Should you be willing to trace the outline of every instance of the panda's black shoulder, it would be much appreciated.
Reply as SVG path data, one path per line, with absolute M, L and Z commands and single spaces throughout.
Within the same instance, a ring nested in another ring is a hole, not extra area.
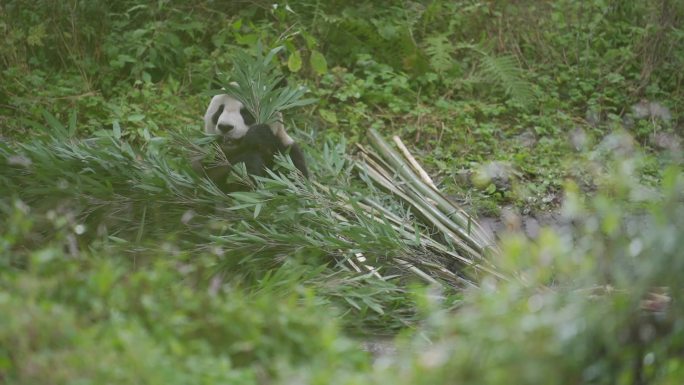
M 290 158 L 297 169 L 301 172 L 304 177 L 309 178 L 309 174 L 305 159 L 303 152 L 297 143 L 292 143 L 288 145 L 283 144 L 281 139 L 276 136 L 270 126 L 265 124 L 258 124 L 250 127 L 243 141 L 245 147 L 259 152 L 264 158 L 265 163 L 270 166 L 273 162 L 273 157 L 276 153 L 287 154 Z

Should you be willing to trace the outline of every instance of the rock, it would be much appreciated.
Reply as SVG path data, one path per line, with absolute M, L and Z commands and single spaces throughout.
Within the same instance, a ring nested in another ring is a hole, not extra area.
M 659 119 L 664 122 L 668 123 L 672 120 L 672 115 L 669 109 L 665 106 L 658 102 L 650 101 L 643 99 L 637 103 L 632 106 L 632 112 L 633 116 L 637 119 Z
M 370 353 L 373 359 L 376 364 L 383 360 L 390 360 L 394 358 L 397 354 L 397 349 L 395 344 L 392 339 L 384 338 L 373 338 L 362 342 L 361 348 L 365 351 Z
M 585 131 L 581 127 L 577 127 L 570 132 L 570 140 L 575 150 L 578 151 L 585 149 L 587 142 L 587 135 Z
M 562 216 L 559 212 L 550 212 L 533 215 L 521 215 L 512 208 L 503 208 L 500 217 L 481 217 L 477 219 L 480 224 L 488 235 L 492 237 L 496 237 L 506 232 L 519 232 L 531 239 L 537 239 L 541 229 L 545 227 L 550 227 L 562 234 L 566 234 L 570 232 L 570 221 Z
M 601 116 L 599 112 L 595 110 L 590 109 L 588 110 L 587 110 L 585 115 L 585 119 L 588 124 L 593 127 L 597 127 L 601 121 Z
M 521 146 L 525 148 L 529 148 L 533 147 L 536 143 L 537 139 L 534 133 L 530 131 L 526 131 L 516 136 L 515 139 Z
M 536 239 L 538 237 L 540 228 L 541 227 L 539 222 L 536 218 L 532 217 L 528 217 L 527 219 L 523 221 L 524 225 L 524 231 L 527 236 L 532 239 Z
M 520 231 L 523 225 L 523 219 L 516 209 L 512 207 L 504 207 L 501 211 L 501 219 L 505 227 L 508 232 L 515 232 Z
M 479 187 L 487 187 L 490 183 L 495 185 L 498 190 L 509 190 L 511 187 L 511 183 L 516 174 L 516 173 L 512 165 L 508 162 L 497 161 L 493 161 L 480 166 L 473 174 L 473 183 Z
M 616 154 L 621 156 L 632 155 L 635 149 L 635 142 L 632 136 L 625 132 L 613 132 L 602 139 L 596 149 L 598 153 L 605 154 Z
M 681 151 L 681 139 L 677 135 L 673 133 L 663 132 L 659 132 L 652 134 L 649 139 L 652 145 L 661 149 L 672 151 L 673 153 L 677 153 Z

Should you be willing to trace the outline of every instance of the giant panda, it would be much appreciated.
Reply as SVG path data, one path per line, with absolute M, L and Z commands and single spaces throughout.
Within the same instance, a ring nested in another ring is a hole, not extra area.
M 303 152 L 296 142 L 285 131 L 281 114 L 279 120 L 272 124 L 256 124 L 253 117 L 240 101 L 227 94 L 221 94 L 213 97 L 204 116 L 205 130 L 207 134 L 219 135 L 221 139 L 220 143 L 228 161 L 232 165 L 243 163 L 248 174 L 255 176 L 266 176 L 266 170 L 273 167 L 276 154 L 280 153 L 289 155 L 294 165 L 306 179 L 309 175 Z M 221 183 L 230 171 L 232 166 L 218 166 L 204 169 L 208 176 L 221 187 L 225 190 L 235 190 L 235 186 L 226 186 Z

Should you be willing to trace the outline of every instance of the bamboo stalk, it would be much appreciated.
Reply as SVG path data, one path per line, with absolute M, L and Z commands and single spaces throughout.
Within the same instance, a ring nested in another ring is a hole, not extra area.
M 487 234 L 478 222 L 473 219 L 472 216 L 465 212 L 462 208 L 447 197 L 437 188 L 431 178 L 413 156 L 398 136 L 393 136 L 393 140 L 401 152 L 424 182 L 445 200 L 451 207 L 450 212 L 459 212 L 461 216 L 467 219 L 469 228 L 471 224 L 479 230 L 472 234 L 480 239 L 480 243 L 490 246 L 494 246 L 495 242 L 486 235 Z
M 450 229 L 444 233 L 449 238 L 453 240 L 467 253 L 475 257 L 481 258 L 482 247 L 476 242 L 457 224 L 452 221 L 432 203 L 426 202 L 419 192 L 410 188 L 402 191 L 403 199 L 412 206 L 418 209 L 422 212 L 428 211 L 432 214 L 430 222 L 438 227 L 444 232 L 443 227 Z M 387 170 L 383 170 L 380 166 L 368 157 L 364 155 L 364 160 L 369 164 L 375 167 L 377 172 L 384 171 L 385 180 L 383 186 L 389 185 L 388 189 L 395 194 L 398 194 L 399 187 L 392 183 L 391 178 L 387 173 Z M 405 180 L 401 186 L 414 186 Z M 416 180 L 415 174 L 408 177 Z M 411 199 L 405 198 L 407 195 Z
M 438 189 L 431 178 L 428 174 L 420 165 L 412 155 L 398 136 L 391 137 L 401 152 L 408 161 L 415 171 L 426 184 L 435 190 L 439 190 Z
M 496 271 L 493 265 L 484 256 L 483 251 L 488 250 L 498 252 L 493 240 L 487 236 L 483 229 L 475 220 L 456 204 L 444 196 L 442 192 L 435 188 L 434 183 L 429 184 L 424 177 L 417 177 L 421 172 L 426 173 L 404 145 L 403 154 L 413 169 L 408 168 L 405 160 L 386 143 L 378 133 L 374 131 L 370 132 L 371 143 L 378 153 L 373 152 L 362 145 L 358 145 L 362 160 L 366 167 L 356 166 L 365 171 L 369 178 L 384 189 L 397 196 L 416 210 L 416 214 L 435 227 L 462 252 L 485 263 L 488 267 L 463 256 L 451 250 L 445 245 L 421 233 L 421 244 L 450 257 L 454 258 L 465 265 L 491 274 L 501 279 L 508 279 Z M 401 142 L 397 137 L 394 142 Z M 411 233 L 407 231 L 404 237 Z M 461 226 L 465 223 L 467 227 Z M 395 182 L 399 179 L 400 183 Z
M 445 246 L 422 231 L 416 234 L 415 229 L 409 226 L 400 218 L 383 206 L 372 200 L 362 197 L 353 203 L 365 211 L 368 218 L 383 223 L 388 223 L 397 234 L 407 240 L 417 240 L 421 246 L 425 248 L 456 261 L 464 267 L 487 273 L 500 278 L 504 278 L 492 268 L 475 262 L 475 259 L 484 260 L 482 255 L 467 244 L 462 238 L 468 236 L 433 204 L 424 200 L 408 181 L 405 181 L 401 174 L 393 173 L 390 164 L 382 157 L 362 145 L 358 145 L 362 161 L 354 164 L 356 168 L 363 171 L 373 183 L 396 196 L 411 206 L 424 221 L 434 226 L 459 250 L 463 251 L 467 257 Z M 442 279 L 459 286 L 466 284 L 470 286 L 475 285 L 449 270 L 441 264 L 418 260 L 409 262 L 405 258 L 394 258 L 395 262 L 401 263 L 401 259 L 408 269 L 423 278 L 422 274 Z M 335 194 L 345 201 L 353 200 L 343 192 L 335 190 Z M 351 213 L 359 213 L 350 204 L 346 203 L 341 206 Z M 317 187 L 327 192 L 331 192 L 329 188 L 314 182 Z M 461 230 L 460 234 L 456 233 L 451 227 Z M 401 183 L 395 183 L 398 177 Z M 419 265 L 426 270 L 418 269 Z M 452 222 L 450 226 L 443 224 Z
M 439 211 L 427 205 L 420 205 L 415 203 L 420 198 L 412 192 L 406 193 L 401 191 L 389 182 L 375 169 L 368 167 L 365 170 L 369 176 L 382 186 L 388 188 L 394 194 L 407 203 L 412 205 L 424 219 L 436 227 L 451 241 L 461 250 L 470 255 L 481 259 L 481 255 L 466 244 L 463 239 L 452 231 L 449 227 L 445 226 L 436 216 L 443 216 Z M 466 257 L 459 256 L 460 260 L 471 266 L 474 262 Z M 366 161 L 373 162 L 366 158 Z
M 448 208 L 450 206 L 449 202 L 443 202 L 444 198 L 436 194 L 434 190 L 420 180 L 406 164 L 398 153 L 393 149 L 389 145 L 375 130 L 369 130 L 369 137 L 371 140 L 371 144 L 379 151 L 380 155 L 383 155 L 388 163 L 395 167 L 398 172 L 409 180 L 422 182 L 415 184 L 419 191 L 434 200 L 440 207 L 442 209 Z M 458 217 L 459 225 L 464 226 L 468 222 L 461 220 L 463 219 Z
M 407 231 L 404 224 L 392 213 L 373 201 L 375 207 L 361 204 L 358 205 L 363 208 L 370 219 L 384 223 L 383 219 L 372 214 L 373 208 L 383 212 L 383 214 L 389 214 L 389 219 L 396 223 L 390 226 L 407 240 L 414 239 L 414 234 Z M 397 262 L 411 271 L 429 283 L 438 283 L 435 279 L 412 264 L 395 257 Z M 362 264 L 365 268 L 375 276 L 379 278 L 384 279 L 377 271 L 377 269 L 369 265 L 365 264 L 365 258 L 362 253 L 356 253 L 355 256 L 358 262 Z M 349 258 L 344 258 L 359 274 L 362 270 Z M 331 191 L 328 187 L 324 186 L 317 182 L 314 182 L 315 185 L 327 192 Z M 345 222 L 348 220 L 335 212 L 334 214 L 339 220 Z M 343 207 L 353 212 L 353 208 L 348 204 L 343 204 Z M 344 199 L 351 199 L 341 192 L 336 193 Z M 461 278 L 452 273 L 453 277 L 449 280 L 452 280 L 454 277 Z M 436 243 L 436 241 L 430 239 L 431 243 Z M 442 267 L 438 268 L 448 271 Z
M 433 284 L 438 284 L 440 283 L 433 278 L 416 267 L 411 263 L 398 258 L 394 259 L 401 265 L 407 268 L 413 272 L 420 277 Z
M 419 233 L 419 240 L 422 246 L 426 247 L 430 247 L 438 251 L 443 254 L 459 259 L 462 258 L 458 254 L 445 248 L 443 245 L 424 233 Z M 394 222 L 395 220 L 396 225 L 392 227 L 408 239 L 414 238 L 416 234 L 408 230 L 414 230 L 404 224 L 395 217 Z M 393 216 L 395 215 L 387 210 L 387 209 L 375 202 L 369 201 L 371 207 L 381 212 L 385 216 Z M 446 269 L 444 270 L 452 274 L 454 274 Z M 445 268 L 439 266 L 440 270 Z M 494 274 L 498 275 L 498 273 L 492 272 Z M 436 265 L 432 266 L 436 268 Z
M 457 222 L 449 221 L 458 226 L 449 226 L 451 227 L 458 228 L 457 232 L 462 234 L 464 241 L 474 248 L 480 251 L 489 245 L 481 241 L 487 238 L 481 235 L 474 239 L 465 229 L 470 230 L 473 222 L 472 218 L 467 217 L 462 214 L 460 210 L 454 210 L 454 205 L 446 200 L 442 195 L 437 193 L 430 187 L 424 183 L 415 175 L 397 152 L 391 148 L 375 130 L 370 130 L 369 135 L 371 142 L 379 153 L 384 156 L 387 161 L 406 181 L 410 181 L 410 185 L 415 188 L 417 193 L 431 199 L 436 202 L 437 208 L 443 212 L 443 216 Z

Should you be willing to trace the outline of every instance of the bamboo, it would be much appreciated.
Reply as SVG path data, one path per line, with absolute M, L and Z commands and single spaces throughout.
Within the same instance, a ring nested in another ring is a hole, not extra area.
M 371 143 L 378 152 L 373 152 L 361 145 L 356 146 L 361 150 L 360 154 L 365 167 L 356 164 L 358 169 L 363 169 L 370 179 L 414 208 L 418 216 L 438 229 L 458 249 L 470 257 L 477 259 L 489 266 L 482 265 L 451 250 L 423 233 L 419 234 L 421 244 L 438 252 L 456 259 L 465 265 L 488 273 L 502 279 L 508 279 L 496 271 L 491 263 L 484 256 L 484 250 L 498 251 L 494 243 L 475 220 L 456 204 L 447 198 L 432 184 L 427 183 L 432 179 L 417 176 L 417 174 L 426 173 L 404 145 L 403 153 L 405 160 L 392 150 L 389 145 L 373 130 L 370 134 Z M 370 205 L 384 213 L 379 204 Z M 465 222 L 469 228 L 466 232 L 461 224 Z M 402 224 L 405 237 L 410 234 Z M 412 168 L 407 167 L 407 160 Z M 395 143 L 401 141 L 396 137 Z M 455 222 L 456 218 L 460 219 L 459 223 Z
M 473 256 L 481 257 L 478 253 L 467 245 L 463 240 L 433 215 L 442 215 L 437 210 L 431 209 L 426 205 L 421 205 L 414 203 L 419 197 L 411 192 L 411 197 L 398 189 L 390 183 L 376 170 L 372 168 L 366 168 L 365 170 L 372 179 L 382 186 L 388 188 L 392 193 L 396 195 L 407 203 L 412 205 L 418 212 L 419 215 L 439 229 L 442 233 L 460 249 Z M 469 265 L 474 265 L 473 261 L 465 257 L 459 256 L 460 260 Z
M 383 207 L 375 202 L 369 201 L 374 204 L 373 207 L 361 204 L 357 202 L 365 211 L 369 218 L 380 222 L 384 223 L 383 219 L 372 214 L 372 209 L 383 212 L 383 218 L 387 213 L 390 220 L 396 224 L 390 226 L 406 239 L 411 240 L 416 236 L 412 233 L 408 232 L 400 219 Z M 402 260 L 398 258 L 393 258 L 401 265 L 406 267 L 415 274 L 424 279 L 429 283 L 438 283 L 437 281 L 411 263 Z M 358 262 L 362 264 L 368 271 L 378 278 L 384 279 L 377 271 L 377 269 L 369 265 L 365 264 L 365 258 L 362 253 L 356 253 L 355 256 Z M 349 258 L 344 258 L 359 274 L 362 270 Z M 331 191 L 328 187 L 324 186 L 317 182 L 314 182 L 315 185 L 327 192 Z M 353 208 L 348 203 L 341 206 L 353 212 Z M 341 192 L 335 192 L 344 199 L 351 199 Z M 335 213 L 340 221 L 347 221 L 347 219 L 340 215 Z M 429 238 L 431 244 L 438 244 L 437 242 Z M 453 277 L 450 279 L 461 278 L 452 273 Z M 425 234 L 420 240 L 424 241 Z M 447 272 L 443 267 L 439 267 Z
M 480 243 L 491 247 L 495 245 L 495 242 L 486 235 L 487 234 L 478 222 L 476 221 L 458 205 L 456 204 L 439 190 L 434 183 L 431 178 L 413 156 L 398 136 L 393 136 L 393 140 L 401 152 L 421 178 L 428 186 L 434 190 L 434 193 L 439 194 L 451 207 L 450 212 L 459 212 L 462 216 L 468 220 L 468 224 L 476 227 L 478 231 L 474 232 L 473 235 L 479 238 Z
M 464 229 L 470 229 L 474 221 L 468 216 L 464 216 L 459 209 L 454 210 L 454 205 L 423 182 L 413 173 L 408 165 L 403 160 L 397 152 L 393 150 L 375 130 L 370 130 L 369 134 L 371 142 L 379 153 L 384 156 L 388 163 L 392 165 L 397 172 L 401 176 L 415 188 L 417 193 L 431 199 L 436 202 L 437 207 L 449 221 L 457 226 L 449 226 L 462 236 L 464 241 L 468 243 L 471 247 L 480 251 L 490 245 L 481 241 L 487 238 L 481 235 L 477 235 L 477 240 L 472 237 L 469 231 L 464 231 Z M 455 223 L 449 219 L 455 220 Z
M 403 176 L 409 180 L 414 181 L 420 181 L 420 180 L 406 164 L 398 153 L 390 147 L 388 143 L 374 130 L 369 130 L 369 136 L 372 144 L 380 154 L 385 156 L 385 160 L 393 166 L 397 168 L 395 169 Z M 444 200 L 442 196 L 437 195 L 433 189 L 421 181 L 422 182 L 415 184 L 419 191 L 434 200 L 440 207 L 442 209 L 448 208 L 450 206 L 449 202 L 443 202 Z M 463 226 L 468 223 L 459 218 L 460 224 Z
M 450 230 L 444 233 L 449 238 L 455 241 L 458 245 L 462 245 L 461 248 L 469 254 L 481 258 L 482 247 L 476 242 L 472 240 L 471 236 L 464 231 L 462 227 L 455 223 L 435 206 L 429 202 L 425 202 L 423 197 L 419 193 L 413 189 L 404 189 L 401 195 L 410 197 L 410 199 L 402 197 L 406 202 L 417 208 L 420 206 L 422 212 L 428 211 L 433 214 L 431 222 L 443 231 L 444 226 Z M 366 155 L 364 155 L 365 161 L 376 168 L 376 171 L 383 170 L 385 179 L 381 184 L 397 195 L 399 187 L 392 183 L 391 177 L 387 175 L 387 171 L 383 169 Z M 406 185 L 413 186 L 405 180 L 400 186 Z M 415 181 L 416 175 L 408 175 Z
M 426 184 L 435 190 L 439 190 L 438 189 L 431 178 L 428 174 L 420 165 L 412 155 L 398 136 L 391 137 L 401 152 L 408 161 L 415 171 Z

